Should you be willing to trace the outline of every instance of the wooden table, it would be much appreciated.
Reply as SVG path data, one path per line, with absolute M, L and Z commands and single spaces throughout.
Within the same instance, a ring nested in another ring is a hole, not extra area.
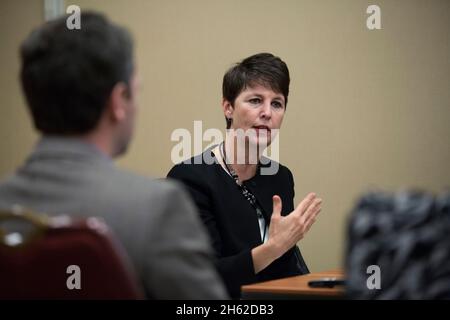
M 344 299 L 344 286 L 337 286 L 333 288 L 312 288 L 308 286 L 308 281 L 315 280 L 322 278 L 333 277 L 340 279 L 344 279 L 344 274 L 342 270 L 336 269 L 323 272 L 312 273 L 305 275 L 285 278 L 243 286 L 241 288 L 243 299 L 298 299 L 309 298 L 332 299 Z

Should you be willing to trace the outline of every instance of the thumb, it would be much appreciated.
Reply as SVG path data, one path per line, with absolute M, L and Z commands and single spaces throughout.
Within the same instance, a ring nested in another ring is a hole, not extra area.
M 274 195 L 272 199 L 273 201 L 273 210 L 272 217 L 274 217 L 281 216 L 282 204 L 281 198 L 277 195 Z

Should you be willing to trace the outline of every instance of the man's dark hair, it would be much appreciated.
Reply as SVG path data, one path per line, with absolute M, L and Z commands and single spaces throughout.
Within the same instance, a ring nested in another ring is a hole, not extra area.
M 21 82 L 36 129 L 45 134 L 58 134 L 66 135 L 87 133 L 96 127 L 114 86 L 119 82 L 123 82 L 128 85 L 133 71 L 133 43 L 130 34 L 124 29 L 110 22 L 101 14 L 91 12 L 81 13 L 81 29 L 69 30 L 66 25 L 67 16 L 48 22 L 31 33 L 21 46 L 20 51 L 22 65 L 21 74 Z
M 285 101 L 287 107 L 290 79 L 288 67 L 280 58 L 268 53 L 260 53 L 251 56 L 243 60 L 232 67 L 226 72 L 223 78 L 223 84 L 222 88 L 223 94 L 223 98 L 230 102 L 233 107 L 235 100 L 240 93 L 248 87 L 259 85 L 272 89 L 274 92 L 283 94 Z M 230 127 L 231 123 L 227 121 L 227 129 Z

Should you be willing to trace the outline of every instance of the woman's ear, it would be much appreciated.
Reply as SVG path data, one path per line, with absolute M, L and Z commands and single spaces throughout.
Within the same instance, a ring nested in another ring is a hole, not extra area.
M 232 105 L 229 101 L 224 98 L 223 97 L 222 105 L 223 111 L 226 118 L 231 119 L 232 119 L 232 114 L 233 116 L 234 109 Z

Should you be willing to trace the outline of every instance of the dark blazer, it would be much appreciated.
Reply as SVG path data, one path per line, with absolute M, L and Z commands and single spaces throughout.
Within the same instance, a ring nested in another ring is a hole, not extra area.
M 148 297 L 160 299 L 223 299 L 227 297 L 225 289 L 212 263 L 213 251 L 208 244 L 208 236 L 187 193 L 173 183 L 152 180 L 118 169 L 112 161 L 91 145 L 77 139 L 65 138 L 47 137 L 41 140 L 26 162 L 17 172 L 7 179 L 0 182 L 0 209 L 9 209 L 16 204 L 36 211 L 51 214 L 69 214 L 77 216 L 101 216 L 119 238 L 127 251 L 141 280 Z
M 309 272 L 300 252 L 296 246 L 255 276 L 251 250 L 262 243 L 258 220 L 255 210 L 245 198 L 236 183 L 219 163 L 207 164 L 202 160 L 208 151 L 214 156 L 210 148 L 202 154 L 175 166 L 168 172 L 168 177 L 182 181 L 192 196 L 199 210 L 201 218 L 208 230 L 217 259 L 217 267 L 232 297 L 237 299 L 240 295 L 240 286 L 246 284 L 284 277 L 307 273 Z M 273 207 L 272 200 L 272 195 L 279 195 L 282 200 L 282 215 L 286 215 L 293 211 L 294 183 L 292 174 L 287 167 L 280 165 L 277 173 L 273 175 L 261 175 L 261 166 L 259 167 L 255 176 L 244 183 L 255 196 L 263 211 L 266 222 L 270 222 Z M 270 162 L 265 166 L 271 166 Z

